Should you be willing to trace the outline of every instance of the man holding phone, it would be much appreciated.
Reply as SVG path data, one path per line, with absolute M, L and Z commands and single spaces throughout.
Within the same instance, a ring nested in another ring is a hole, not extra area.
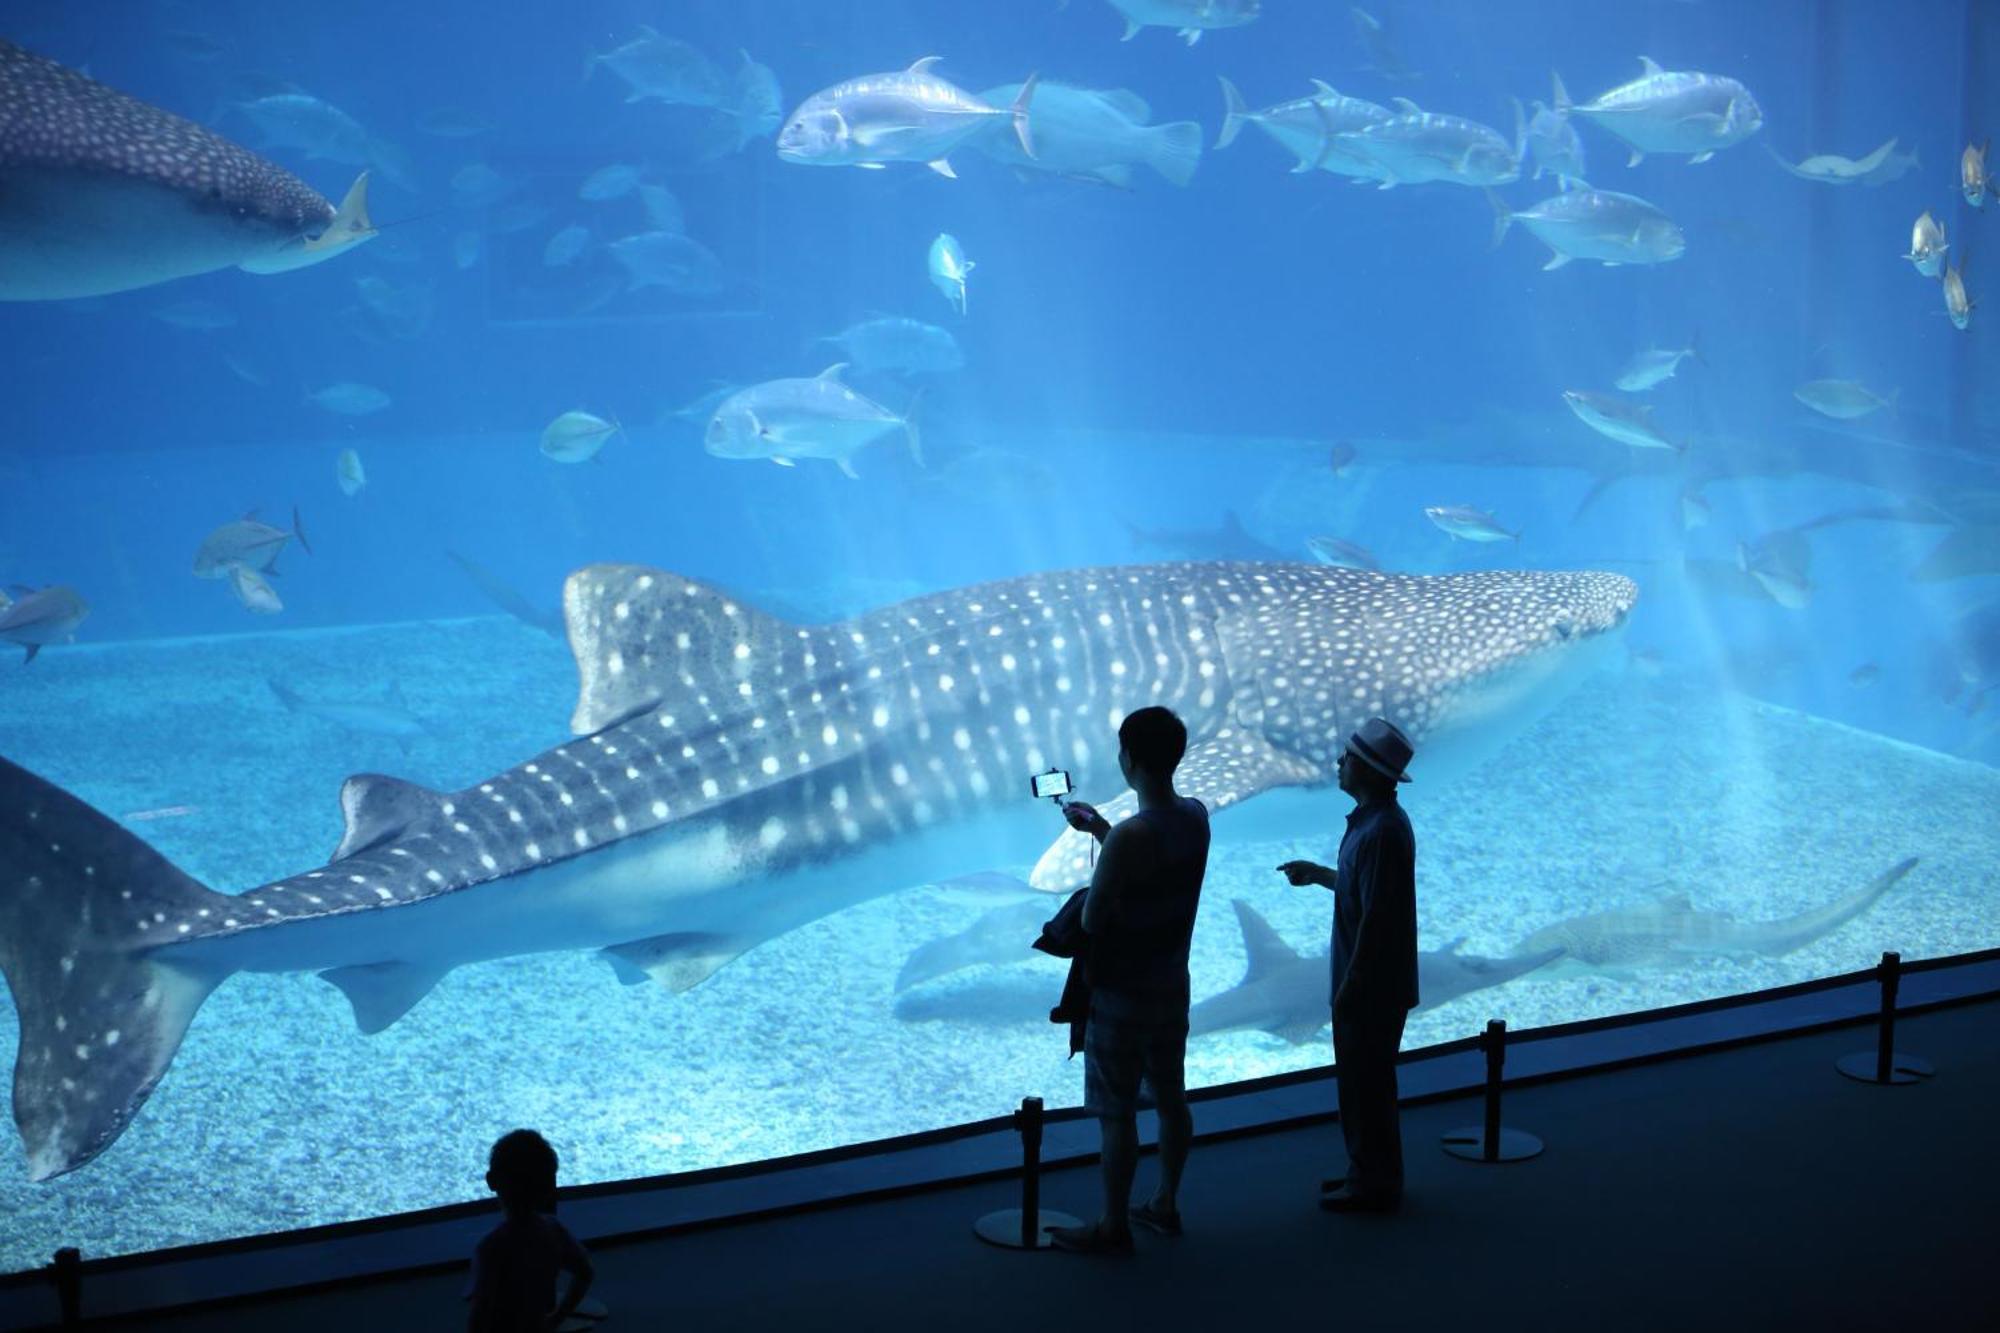
M 1098 839 L 1102 846 L 1084 903 L 1082 921 L 1089 943 L 1090 1011 L 1085 1034 L 1085 1106 L 1101 1121 L 1104 1210 L 1097 1222 L 1076 1228 L 1052 1228 L 1049 1233 L 1059 1247 L 1088 1254 L 1130 1254 L 1133 1222 L 1165 1235 L 1181 1234 L 1176 1194 L 1192 1142 L 1193 1122 L 1185 1097 L 1184 1062 L 1189 1006 L 1188 955 L 1209 848 L 1208 815 L 1203 803 L 1176 793 L 1172 777 L 1186 749 L 1186 727 L 1170 709 L 1154 706 L 1133 711 L 1119 727 L 1119 769 L 1137 797 L 1137 813 L 1113 828 L 1095 808 L 1078 801 L 1062 806 L 1069 825 Z M 1159 1116 L 1160 1184 L 1149 1202 L 1133 1209 L 1129 1199 L 1138 1157 L 1137 1112 L 1141 1080 L 1150 1087 Z

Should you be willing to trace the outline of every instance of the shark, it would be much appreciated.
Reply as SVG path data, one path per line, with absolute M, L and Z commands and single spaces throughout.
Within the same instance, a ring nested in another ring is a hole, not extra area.
M 794 624 L 745 603 L 727 589 L 638 564 L 590 564 L 564 581 L 563 612 L 579 681 L 569 740 L 462 790 L 440 791 L 376 773 L 349 777 L 338 794 L 344 829 L 328 863 L 233 894 L 198 883 L 117 822 L 43 777 L 0 759 L 0 964 L 20 1014 L 13 1105 L 31 1176 L 44 1180 L 85 1165 L 117 1140 L 159 1082 L 203 1000 L 237 972 L 313 972 L 343 991 L 363 1034 L 386 1030 L 456 967 L 530 952 L 599 950 L 623 981 L 686 990 L 763 941 L 899 886 L 932 883 L 955 870 L 1014 863 L 1048 838 L 1049 811 L 1027 797 L 1026 776 L 1061 759 L 1085 791 L 1117 781 L 1115 725 L 1130 708 L 1158 703 L 1178 710 L 1191 736 L 1177 782 L 1219 816 L 1289 789 L 1330 789 L 1344 735 L 1369 714 L 1391 716 L 1421 745 L 1445 749 L 1506 725 L 1564 690 L 1628 620 L 1639 590 L 1625 576 L 1588 571 L 1391 575 L 1313 565 L 1191 563 L 1053 571 L 919 596 L 828 624 Z M 1061 836 L 1041 860 L 1061 865 Z
M 110 294 L 231 267 L 270 274 L 323 262 L 376 235 L 367 213 L 367 172 L 358 177 L 338 207 L 276 163 L 192 122 L 120 92 L 45 57 L 0 38 L 0 300 L 55 300 Z
M 1326 954 L 1303 955 L 1292 949 L 1254 908 L 1241 899 L 1232 901 L 1247 955 L 1245 978 L 1236 986 L 1200 1001 L 1189 1010 L 1190 1036 L 1243 1029 L 1261 1030 L 1298 1045 L 1312 1040 L 1330 1023 L 1330 971 Z M 1473 992 L 1505 983 L 1557 961 L 1565 950 L 1557 945 L 1503 959 L 1461 953 L 1462 938 L 1442 950 L 1418 952 L 1420 1009 L 1434 1008 Z
M 1705 957 L 1774 957 L 1788 954 L 1829 934 L 1866 911 L 1919 864 L 1916 856 L 1895 864 L 1862 888 L 1820 907 L 1770 921 L 1739 921 L 1729 912 L 1696 910 L 1686 895 L 1676 893 L 1649 904 L 1616 908 L 1569 918 L 1538 929 L 1516 946 L 1515 957 L 1531 956 L 1555 948 L 1563 954 L 1558 971 L 1622 974 L 1650 967 L 1677 966 Z

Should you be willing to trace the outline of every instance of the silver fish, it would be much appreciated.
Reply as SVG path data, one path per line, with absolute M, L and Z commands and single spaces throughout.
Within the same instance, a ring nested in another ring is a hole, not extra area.
M 1919 273 L 1929 277 L 1940 276 L 1948 246 L 1944 227 L 1926 209 L 1913 224 L 1911 251 L 1903 257 L 1913 263 Z
M 17 585 L 10 590 L 12 595 L 0 594 L 0 639 L 25 648 L 24 664 L 33 661 L 42 646 L 73 642 L 76 628 L 89 613 L 89 604 L 69 585 L 54 585 L 37 590 Z
M 631 193 L 641 182 L 643 171 L 641 167 L 625 163 L 614 163 L 592 171 L 579 186 L 579 197 L 585 201 L 604 202 L 623 197 Z
M 1584 147 L 1570 117 L 1573 105 L 1559 76 L 1552 73 L 1553 105 L 1545 106 L 1538 101 L 1532 103 L 1534 113 L 1527 119 L 1524 139 L 1526 154 L 1535 164 L 1533 179 L 1539 180 L 1545 171 L 1557 176 L 1561 187 L 1566 190 L 1583 183 L 1587 175 Z
M 395 740 L 406 754 L 411 741 L 429 736 L 429 730 L 407 705 L 398 682 L 392 679 L 385 698 L 379 701 L 324 699 L 308 699 L 278 680 L 267 678 L 267 686 L 288 713 L 316 718 L 351 732 Z
M 612 437 L 623 429 L 616 423 L 581 410 L 572 410 L 559 415 L 545 429 L 540 438 L 540 452 L 554 461 L 569 463 L 585 462 L 594 457 Z
M 1744 85 L 1732 78 L 1691 71 L 1666 71 L 1649 57 L 1641 56 L 1642 76 L 1602 94 L 1594 101 L 1573 110 L 1626 141 L 1632 149 L 1628 165 L 1636 166 L 1648 152 L 1690 154 L 1690 163 L 1706 162 L 1715 153 L 1755 134 L 1763 122 L 1761 108 Z
M 1855 380 L 1819 379 L 1802 384 L 1794 390 L 1794 398 L 1822 415 L 1841 420 L 1852 420 L 1867 416 L 1883 408 L 1893 409 L 1901 390 L 1892 391 L 1886 398 L 1875 394 Z
M 1944 272 L 1941 284 L 1947 314 L 1954 326 L 1962 331 L 1968 328 L 1971 314 L 1977 303 L 1969 298 L 1963 283 L 1963 272 L 1964 262 L 1962 257 L 1955 265 Z
M 385 410 L 394 404 L 392 398 L 382 390 L 366 384 L 343 381 L 324 386 L 307 394 L 307 400 L 326 411 L 349 416 L 366 416 Z
M 708 57 L 686 42 L 664 36 L 651 27 L 642 23 L 636 36 L 608 52 L 588 54 L 585 66 L 586 81 L 599 65 L 608 66 L 629 88 L 628 102 L 653 101 L 710 108 L 722 105 L 731 90 L 728 78 Z
M 967 280 L 977 263 L 966 258 L 957 239 L 949 233 L 942 233 L 932 242 L 927 255 L 927 268 L 933 283 L 962 317 L 967 312 Z
M 1519 212 L 1509 211 L 1496 195 L 1490 196 L 1496 211 L 1494 244 L 1498 246 L 1511 224 L 1517 221 L 1554 251 L 1544 270 L 1557 269 L 1576 259 L 1595 260 L 1606 266 L 1665 263 L 1679 258 L 1685 251 L 1685 236 L 1669 216 L 1648 201 L 1631 195 L 1584 187 L 1566 191 Z
M 1684 446 L 1668 438 L 1653 421 L 1654 407 L 1631 404 L 1609 395 L 1585 391 L 1566 390 L 1562 396 L 1575 415 L 1594 430 L 1612 440 L 1638 448 L 1653 448 L 1680 451 Z
M 922 321 L 899 317 L 881 317 L 857 323 L 823 341 L 839 343 L 852 365 L 863 372 L 898 372 L 910 374 L 935 374 L 956 371 L 964 366 L 963 352 L 949 330 Z
M 1433 524 L 1453 538 L 1479 543 L 1510 541 L 1518 543 L 1520 534 L 1505 530 L 1491 514 L 1472 506 L 1427 506 L 1423 513 Z
M 1314 79 L 1314 95 L 1277 104 L 1252 112 L 1234 84 L 1228 78 L 1219 78 L 1225 101 L 1225 117 L 1214 147 L 1220 150 L 1233 142 L 1246 124 L 1253 124 L 1297 158 L 1294 174 L 1318 169 L 1359 178 L 1374 178 L 1377 172 L 1370 159 L 1347 146 L 1345 136 L 1394 118 L 1391 111 L 1366 99 L 1344 96 L 1325 81 Z
M 620 238 L 606 247 L 613 258 L 626 269 L 628 291 L 659 285 L 680 295 L 712 295 L 722 290 L 725 278 L 720 260 L 708 249 L 684 234 L 662 231 L 650 231 Z
M 1020 168 L 1102 180 L 1122 188 L 1130 186 L 1132 166 L 1145 165 L 1174 185 L 1187 186 L 1200 162 L 1202 128 L 1193 120 L 1150 126 L 1151 110 L 1142 98 L 1124 89 L 1099 91 L 1046 82 L 1038 84 L 1030 114 L 1030 133 L 1036 154 L 1025 154 L 1014 134 L 997 130 L 974 138 L 971 144 L 998 161 Z M 1020 84 L 1007 84 L 981 92 L 981 99 L 993 105 L 1010 105 L 1020 94 Z
M 589 228 L 580 224 L 572 224 L 551 235 L 544 248 L 542 260 L 545 267 L 565 267 L 575 262 L 590 247 L 591 233 Z
M 226 572 L 231 591 L 241 605 L 254 614 L 277 614 L 283 610 L 282 602 L 273 586 L 257 571 L 239 564 L 229 566 Z
M 361 173 L 338 209 L 292 174 L 235 143 L 0 39 L 0 280 L 0 300 L 56 300 L 128 290 L 234 266 L 255 273 L 274 273 L 322 262 L 376 235 L 366 213 L 367 173 Z
M 1352 151 L 1372 165 L 1381 190 L 1409 184 L 1440 182 L 1471 186 L 1497 186 L 1519 179 L 1522 129 L 1513 145 L 1491 128 L 1460 117 L 1426 112 L 1407 99 L 1394 99 L 1399 113 L 1386 120 L 1338 137 L 1338 146 Z
M 1126 19 L 1126 26 L 1120 41 L 1130 41 L 1146 27 L 1156 26 L 1171 28 L 1190 46 L 1197 44 L 1204 32 L 1246 25 L 1259 17 L 1261 0 L 1109 0 L 1110 4 Z
M 1029 113 L 1038 78 L 1030 76 L 1008 108 L 997 108 L 928 71 L 943 58 L 929 55 L 904 70 L 855 78 L 813 94 L 792 113 L 777 135 L 777 153 L 782 160 L 807 165 L 833 166 L 852 165 L 876 170 L 891 162 L 920 162 L 946 177 L 956 177 L 948 158 L 952 150 L 999 117 L 1008 117 L 1023 153 L 1035 157 Z
M 1963 196 L 1973 208 L 1982 208 L 1991 185 L 1987 164 L 1987 156 L 1990 149 L 1990 139 L 1984 143 L 1976 146 L 1968 143 L 1961 156 L 1961 183 Z
M 355 449 L 349 448 L 340 451 L 336 459 L 336 481 L 342 493 L 350 498 L 358 494 L 365 488 L 367 479 L 362 461 Z
M 1307 538 L 1306 545 L 1315 562 L 1326 566 L 1381 572 L 1381 566 L 1376 557 L 1366 548 L 1354 543 L 1335 537 L 1320 535 Z
M 859 479 L 851 460 L 856 451 L 886 434 L 901 429 L 914 459 L 921 465 L 922 459 L 913 408 L 900 415 L 854 391 L 841 380 L 842 362 L 814 377 L 771 380 L 736 392 L 717 408 L 705 431 L 705 447 L 712 456 L 731 459 L 768 459 L 789 468 L 795 458 L 824 458 L 833 461 L 846 476 Z
M 780 127 L 784 118 L 782 92 L 775 73 L 767 66 L 754 61 L 747 51 L 742 51 L 742 63 L 733 78 L 730 100 L 721 107 L 735 122 L 736 146 L 737 151 L 752 140 L 770 135 Z
M 275 573 L 275 563 L 284 546 L 295 539 L 308 554 L 312 552 L 303 532 L 298 510 L 293 507 L 293 529 L 282 529 L 260 521 L 253 510 L 242 518 L 219 526 L 203 539 L 194 557 L 192 573 L 198 578 L 217 579 L 226 577 L 231 569 L 239 566 Z
M 1703 360 L 1698 351 L 1698 334 L 1686 347 L 1678 349 L 1648 348 L 1634 355 L 1614 380 L 1615 386 L 1623 392 L 1644 392 L 1675 376 L 1679 364 L 1686 359 Z

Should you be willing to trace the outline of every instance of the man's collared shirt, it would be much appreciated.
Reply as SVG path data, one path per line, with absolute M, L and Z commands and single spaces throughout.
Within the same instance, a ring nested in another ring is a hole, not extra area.
M 1355 948 L 1367 921 L 1369 952 L 1360 981 L 1366 993 L 1352 997 L 1366 1004 L 1396 1004 L 1407 1010 L 1418 1004 L 1417 933 L 1414 885 L 1415 843 L 1409 821 L 1393 794 L 1356 807 L 1347 817 L 1347 829 L 1339 848 L 1331 955 L 1331 998 L 1336 997 L 1355 959 Z

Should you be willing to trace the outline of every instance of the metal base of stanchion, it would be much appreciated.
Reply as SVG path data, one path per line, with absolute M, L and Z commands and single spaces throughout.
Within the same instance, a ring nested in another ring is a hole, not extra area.
M 1544 1149 L 1543 1141 L 1531 1133 L 1503 1128 L 1499 1132 L 1496 1156 L 1488 1159 L 1483 1128 L 1475 1126 L 1453 1130 L 1442 1137 L 1441 1144 L 1445 1152 L 1455 1157 L 1476 1162 L 1496 1161 L 1505 1162 L 1524 1160 L 1540 1155 Z
M 1935 1067 L 1923 1058 L 1894 1052 L 1892 1058 L 1888 1085 L 1905 1085 L 1919 1082 L 1935 1075 Z M 1879 1051 L 1869 1050 L 1851 1053 L 1838 1059 L 1835 1066 L 1840 1073 L 1856 1081 L 1879 1085 L 1878 1073 Z
M 978 1238 L 997 1246 L 1016 1249 L 1047 1249 L 1054 1245 L 1047 1233 L 1051 1227 L 1077 1227 L 1083 1225 L 1081 1219 L 1059 1212 L 1040 1210 L 1037 1218 L 1039 1225 L 1032 1244 L 1025 1244 L 1022 1232 L 1023 1211 L 1017 1208 L 997 1211 L 983 1216 L 976 1221 L 974 1229 Z

